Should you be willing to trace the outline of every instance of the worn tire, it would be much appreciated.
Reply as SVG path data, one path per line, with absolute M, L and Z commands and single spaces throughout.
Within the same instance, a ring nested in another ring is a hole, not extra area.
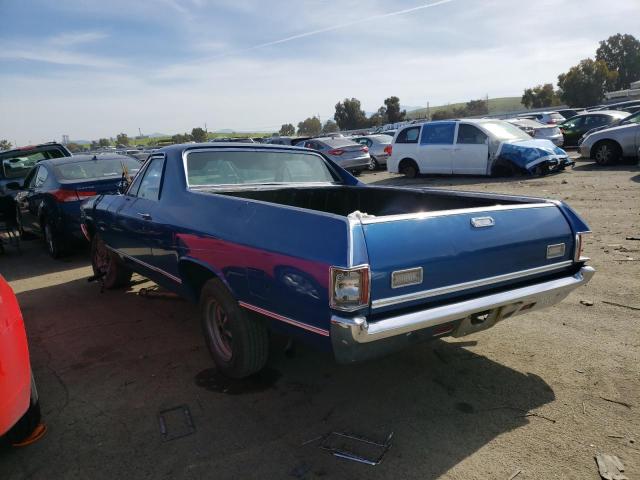
M 595 161 L 598 165 L 605 166 L 610 165 L 617 162 L 621 156 L 620 148 L 615 142 L 611 141 L 604 141 L 597 144 L 593 149 L 592 156 Z
M 402 174 L 407 178 L 416 178 L 420 172 L 418 167 L 415 161 L 405 159 L 400 162 L 399 170 L 401 174 Z
M 261 319 L 242 309 L 223 283 L 217 279 L 211 279 L 205 283 L 201 291 L 200 300 L 201 323 L 206 343 L 215 364 L 222 373 L 233 378 L 244 378 L 262 369 L 267 361 L 269 348 L 269 340 L 267 328 Z
M 47 251 L 52 258 L 56 259 L 61 257 L 64 253 L 64 247 L 59 234 L 56 232 L 55 227 L 51 221 L 44 217 L 41 222 L 42 226 L 42 233 Z
M 41 413 L 39 401 L 32 396 L 29 408 L 25 414 L 20 419 L 6 434 L 7 441 L 11 444 L 18 443 L 29 437 L 29 436 L 39 424 L 41 420 Z
M 107 249 L 105 244 L 98 235 L 94 235 L 91 244 L 91 260 L 94 276 L 101 276 L 101 278 L 105 289 L 115 289 L 129 286 L 131 281 L 132 271 L 126 267 L 115 253 Z

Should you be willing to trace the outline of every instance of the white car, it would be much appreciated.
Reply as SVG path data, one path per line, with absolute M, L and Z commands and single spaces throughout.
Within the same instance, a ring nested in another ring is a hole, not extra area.
M 387 163 L 388 172 L 402 173 L 411 179 L 419 174 L 458 174 L 508 176 L 519 173 L 540 175 L 561 170 L 575 162 L 570 161 L 566 152 L 546 139 L 534 139 L 517 127 L 505 121 L 490 119 L 467 119 L 451 121 L 435 121 L 401 128 L 394 137 Z

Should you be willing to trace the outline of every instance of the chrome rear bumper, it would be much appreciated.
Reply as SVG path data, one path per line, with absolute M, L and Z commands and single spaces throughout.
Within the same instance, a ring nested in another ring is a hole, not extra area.
M 404 342 L 400 339 L 405 339 L 405 343 L 413 343 L 412 334 L 427 333 L 426 338 L 436 336 L 432 328 L 445 324 L 458 321 L 458 325 L 471 316 L 482 312 L 495 311 L 505 306 L 509 313 L 500 319 L 542 309 L 560 302 L 574 289 L 589 282 L 595 272 L 592 267 L 584 266 L 574 275 L 503 292 L 387 318 L 368 323 L 366 316 L 344 317 L 334 314 L 331 319 L 331 335 L 335 356 L 338 361 L 349 362 L 377 356 L 384 353 L 388 348 L 380 348 L 384 342 L 395 349 Z M 444 333 L 448 334 L 453 331 L 453 327 Z M 424 339 L 426 335 L 415 335 Z

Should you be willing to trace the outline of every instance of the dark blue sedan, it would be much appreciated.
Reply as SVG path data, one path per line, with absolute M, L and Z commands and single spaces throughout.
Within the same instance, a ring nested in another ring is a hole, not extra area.
M 140 163 L 134 158 L 118 155 L 76 155 L 71 157 L 40 161 L 29 173 L 16 197 L 18 208 L 18 219 L 22 232 L 27 231 L 43 237 L 48 251 L 52 257 L 56 258 L 64 254 L 68 246 L 78 239 L 83 239 L 80 223 L 80 204 L 85 200 L 96 195 L 117 193 L 123 176 L 133 176 L 140 169 Z

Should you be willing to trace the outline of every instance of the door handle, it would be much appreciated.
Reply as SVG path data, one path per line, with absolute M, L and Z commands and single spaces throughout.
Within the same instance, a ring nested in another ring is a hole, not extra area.
M 147 220 L 152 220 L 151 214 L 138 212 L 138 214 L 142 219 Z

